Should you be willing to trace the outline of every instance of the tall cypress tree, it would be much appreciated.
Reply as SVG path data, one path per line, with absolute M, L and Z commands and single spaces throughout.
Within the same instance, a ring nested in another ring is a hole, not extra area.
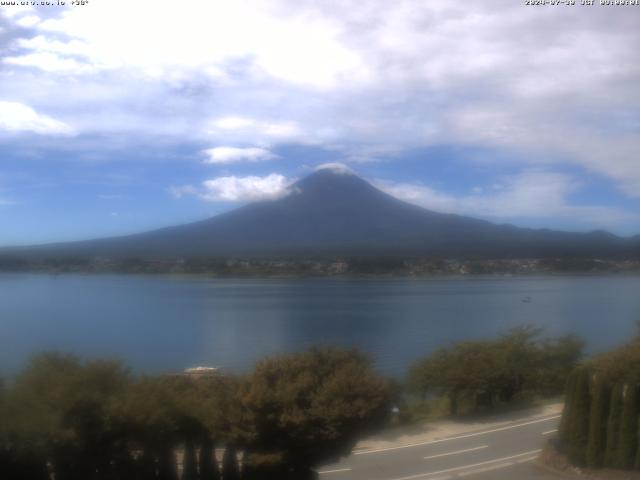
M 622 416 L 623 388 L 623 384 L 618 384 L 613 387 L 610 402 L 609 414 L 607 422 L 606 445 L 604 462 L 604 466 L 612 467 L 616 465 L 616 461 L 619 437 L 621 416 Z
M 586 462 L 589 467 L 596 468 L 603 467 L 606 442 L 606 431 L 608 408 L 611 393 L 607 382 L 604 378 L 602 374 L 597 374 L 594 382 L 590 414 L 589 431 L 589 437 L 586 454 Z
M 572 404 L 572 412 L 570 418 L 571 422 L 568 426 L 569 444 L 568 454 L 572 462 L 577 465 L 584 465 L 586 461 L 586 450 L 588 439 L 589 424 L 590 404 L 590 384 L 591 372 L 586 368 L 580 368 L 576 377 Z
M 640 419 L 639 417 L 638 428 L 638 445 L 635 458 L 634 469 L 636 470 L 640 470 Z
M 572 422 L 572 418 L 574 410 L 573 403 L 575 397 L 574 394 L 575 384 L 578 372 L 574 371 L 569 376 L 565 388 L 565 403 L 559 429 L 559 437 L 563 445 L 567 446 L 569 443 L 569 426 Z
M 616 458 L 616 466 L 625 469 L 633 467 L 635 460 L 635 456 L 638 438 L 637 426 L 638 418 L 638 389 L 636 385 L 631 384 L 627 384 L 625 389 L 622 413 L 620 424 L 619 440 Z

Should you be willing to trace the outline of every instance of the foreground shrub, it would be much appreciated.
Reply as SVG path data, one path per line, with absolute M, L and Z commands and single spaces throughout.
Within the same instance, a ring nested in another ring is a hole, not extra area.
M 54 354 L 37 355 L 12 384 L 0 390 L 0 478 L 15 480 L 49 480 L 54 474 L 56 480 L 181 480 L 234 480 L 257 478 L 302 479 L 314 477 L 313 466 L 349 453 L 359 436 L 382 423 L 389 411 L 390 390 L 386 381 L 374 373 L 367 358 L 355 350 L 314 349 L 303 353 L 279 356 L 261 361 L 247 378 L 218 375 L 196 378 L 180 375 L 134 377 L 119 362 L 101 361 L 84 362 L 73 356 Z M 215 446 L 225 449 L 221 466 L 215 459 Z M 238 461 L 248 451 L 243 470 Z M 178 458 L 182 458 L 182 472 L 179 476 Z
M 306 475 L 309 467 L 335 460 L 349 453 L 358 439 L 368 431 L 382 424 L 390 412 L 390 390 L 387 382 L 374 373 L 367 358 L 355 350 L 323 349 L 313 349 L 304 353 L 278 356 L 260 362 L 241 390 L 239 400 L 246 415 L 245 422 L 245 439 L 248 449 L 261 457 L 263 469 L 266 458 L 270 458 L 294 472 Z
M 604 379 L 602 375 L 597 375 L 593 383 L 593 392 L 591 404 L 591 410 L 589 414 L 589 423 L 588 427 L 589 437 L 586 452 L 586 463 L 589 467 L 596 468 L 603 467 L 607 433 L 606 428 L 607 413 L 609 407 L 610 391 L 608 382 Z
M 540 330 L 528 327 L 514 329 L 507 335 L 495 340 L 468 341 L 456 343 L 452 347 L 440 349 L 428 357 L 415 362 L 410 369 L 407 383 L 410 391 L 424 398 L 429 395 L 444 395 L 449 399 L 451 414 L 457 414 L 465 404 L 472 411 L 484 408 L 491 408 L 498 404 L 508 404 L 527 395 L 547 396 L 561 394 L 568 376 L 582 355 L 582 341 L 570 336 L 553 339 L 540 339 Z

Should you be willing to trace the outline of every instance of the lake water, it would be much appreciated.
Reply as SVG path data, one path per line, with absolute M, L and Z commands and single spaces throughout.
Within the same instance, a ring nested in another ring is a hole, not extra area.
M 532 324 L 543 327 L 550 336 L 573 332 L 584 337 L 591 353 L 619 345 L 635 333 L 635 322 L 640 319 L 640 276 L 477 277 L 424 279 L 209 279 L 187 277 L 4 275 L 0 275 L 0 374 L 8 375 L 22 367 L 30 354 L 46 349 L 58 349 L 90 357 L 117 356 L 138 371 L 151 372 L 178 371 L 190 366 L 209 365 L 232 371 L 245 371 L 260 357 L 278 352 L 298 350 L 313 344 L 355 345 L 370 353 L 379 371 L 400 377 L 413 360 L 453 341 L 474 338 L 490 338 L 517 325 Z

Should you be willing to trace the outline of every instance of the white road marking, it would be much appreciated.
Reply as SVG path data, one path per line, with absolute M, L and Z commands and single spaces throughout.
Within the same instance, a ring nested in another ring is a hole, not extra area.
M 557 415 L 544 418 L 509 426 L 501 427 L 485 431 L 477 432 L 458 436 L 435 440 L 404 445 L 392 447 L 381 448 L 377 449 L 354 452 L 353 455 L 362 455 L 383 452 L 415 447 L 435 444 L 462 439 L 489 434 L 539 423 L 557 419 L 561 417 L 561 415 Z
M 498 463 L 504 468 L 513 464 L 514 463 L 505 461 L 510 460 L 525 456 L 529 456 L 540 453 L 542 450 L 539 449 L 505 457 L 486 461 L 468 465 L 456 467 L 438 471 L 419 474 L 403 477 L 395 478 L 391 480 L 410 480 L 454 472 L 473 469 L 477 467 Z M 462 474 L 458 474 L 458 476 L 462 476 Z
M 512 462 L 499 463 L 499 464 L 481 468 L 472 470 L 471 471 L 459 473 L 457 476 L 459 477 L 463 477 L 496 470 L 506 468 L 515 464 Z
M 555 429 L 554 429 L 552 430 L 546 431 L 541 434 L 544 435 L 548 435 L 554 433 L 555 433 L 559 430 Z
M 488 448 L 488 445 L 482 445 L 484 446 L 480 446 L 472 448 L 444 453 L 435 455 L 427 456 L 424 457 L 425 460 L 443 457 L 453 455 L 470 452 L 477 451 L 479 450 Z
M 345 468 L 341 469 L 338 469 L 321 471 L 317 472 L 319 475 L 336 473 L 345 472 L 347 472 L 353 470 L 350 468 Z
M 525 463 L 530 462 L 536 460 L 537 456 L 538 455 L 522 459 L 516 461 L 516 463 Z

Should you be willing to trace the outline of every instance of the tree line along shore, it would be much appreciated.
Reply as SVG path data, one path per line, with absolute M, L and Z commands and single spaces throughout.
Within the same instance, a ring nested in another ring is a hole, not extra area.
M 235 276 L 330 276 L 387 275 L 410 276 L 492 274 L 507 275 L 566 273 L 640 273 L 640 259 L 604 259 L 576 257 L 496 259 L 449 259 L 416 257 L 408 258 L 392 256 L 388 257 L 351 257 L 283 258 L 272 257 L 262 258 L 234 258 L 148 259 L 129 258 L 119 259 L 102 258 L 30 259 L 0 255 L 0 272 L 38 272 L 59 274 L 66 273 L 177 274 L 198 274 L 224 277 Z

